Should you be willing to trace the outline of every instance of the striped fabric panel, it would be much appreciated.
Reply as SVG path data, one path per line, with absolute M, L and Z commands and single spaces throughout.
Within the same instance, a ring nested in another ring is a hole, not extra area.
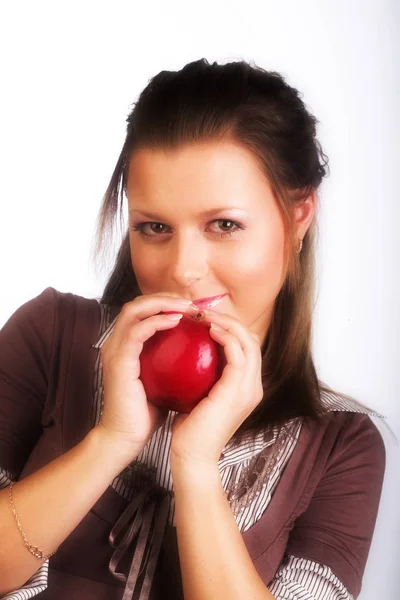
M 0 469 L 0 489 L 4 489 L 9 486 L 12 481 L 14 481 L 14 474 L 4 469 Z
M 1 600 L 28 600 L 42 592 L 47 588 L 49 563 L 49 559 L 44 562 L 29 580 L 21 588 L 1 597 Z M 12 481 L 16 482 L 16 477 L 7 470 L 0 468 L 0 489 L 4 489 L 8 487 Z
M 276 600 L 354 600 L 353 596 L 350 594 L 341 582 L 334 574 L 330 568 L 322 564 L 310 560 L 289 555 L 279 568 L 272 582 L 268 587 L 269 590 Z
M 341 397 L 336 394 L 333 390 L 329 392 L 322 390 L 321 393 L 321 401 L 332 411 L 345 411 L 369 414 L 369 415 L 383 419 L 387 419 L 387 417 L 373 410 L 367 410 L 366 407 L 361 404 L 355 399 L 349 396 Z M 328 387 L 325 383 L 320 380 L 320 383 Z
M 92 422 L 96 424 L 100 421 L 100 416 L 101 399 L 103 390 L 102 385 L 102 369 L 100 352 L 99 352 L 96 359 L 94 377 L 94 387 L 95 393 L 94 397 L 93 410 Z M 110 318 L 110 308 L 108 305 L 101 309 L 100 326 L 100 332 L 104 332 L 109 324 Z M 100 340 L 101 344 L 104 343 L 103 335 Z M 100 304 L 100 308 L 105 305 Z M 116 320 L 115 318 L 113 324 Z
M 242 533 L 246 531 L 256 523 L 261 518 L 270 502 L 273 494 L 279 482 L 280 477 L 295 448 L 301 431 L 302 421 L 299 421 L 293 438 L 289 438 L 284 446 L 280 449 L 276 463 L 267 480 L 265 481 L 260 493 L 256 497 L 244 510 L 237 520 L 238 527 Z

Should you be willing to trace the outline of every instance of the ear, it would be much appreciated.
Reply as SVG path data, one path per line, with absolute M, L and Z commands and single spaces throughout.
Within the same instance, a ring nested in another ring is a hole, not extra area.
M 311 195 L 304 200 L 298 201 L 295 205 L 294 210 L 294 214 L 296 225 L 297 239 L 301 241 L 304 237 L 314 218 L 316 213 L 318 200 L 317 197 L 317 193 L 314 191 Z

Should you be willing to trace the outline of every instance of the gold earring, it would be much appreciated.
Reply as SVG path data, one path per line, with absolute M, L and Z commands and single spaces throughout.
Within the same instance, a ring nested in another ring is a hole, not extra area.
M 297 253 L 300 253 L 302 249 L 303 244 L 303 240 L 300 240 L 299 246 L 297 250 Z

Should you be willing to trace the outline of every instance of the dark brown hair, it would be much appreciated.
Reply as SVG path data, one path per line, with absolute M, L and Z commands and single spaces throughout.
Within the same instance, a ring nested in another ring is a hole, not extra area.
M 102 204 L 97 227 L 95 259 L 104 246 L 104 235 L 112 229 L 119 206 L 122 217 L 123 195 L 126 191 L 129 162 L 134 151 L 140 148 L 166 149 L 185 144 L 228 139 L 249 149 L 257 159 L 269 183 L 285 222 L 285 280 L 276 300 L 271 323 L 262 350 L 264 399 L 231 438 L 239 444 L 244 434 L 260 432 L 272 426 L 284 426 L 287 421 L 299 416 L 315 419 L 330 418 L 321 400 L 321 391 L 333 391 L 318 380 L 312 354 L 312 314 L 314 306 L 315 264 L 315 247 L 317 232 L 317 218 L 313 220 L 303 240 L 302 252 L 298 255 L 293 210 L 294 203 L 303 201 L 318 189 L 328 170 L 328 161 L 316 137 L 317 120 L 306 108 L 297 90 L 288 85 L 281 74 L 263 69 L 243 61 L 218 64 L 202 59 L 188 64 L 178 71 L 162 71 L 150 80 L 128 117 L 126 138 Z M 119 249 L 114 267 L 104 290 L 101 302 L 121 306 L 141 294 L 132 266 L 128 231 Z

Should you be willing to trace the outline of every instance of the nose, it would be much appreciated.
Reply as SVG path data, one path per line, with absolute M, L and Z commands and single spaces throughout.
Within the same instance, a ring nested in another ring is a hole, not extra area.
M 176 234 L 175 238 L 171 243 L 169 247 L 170 256 L 168 262 L 170 269 L 170 279 L 175 282 L 178 289 L 189 286 L 193 283 L 206 277 L 208 272 L 208 267 L 207 250 L 203 243 L 191 231 L 186 231 L 180 235 Z

